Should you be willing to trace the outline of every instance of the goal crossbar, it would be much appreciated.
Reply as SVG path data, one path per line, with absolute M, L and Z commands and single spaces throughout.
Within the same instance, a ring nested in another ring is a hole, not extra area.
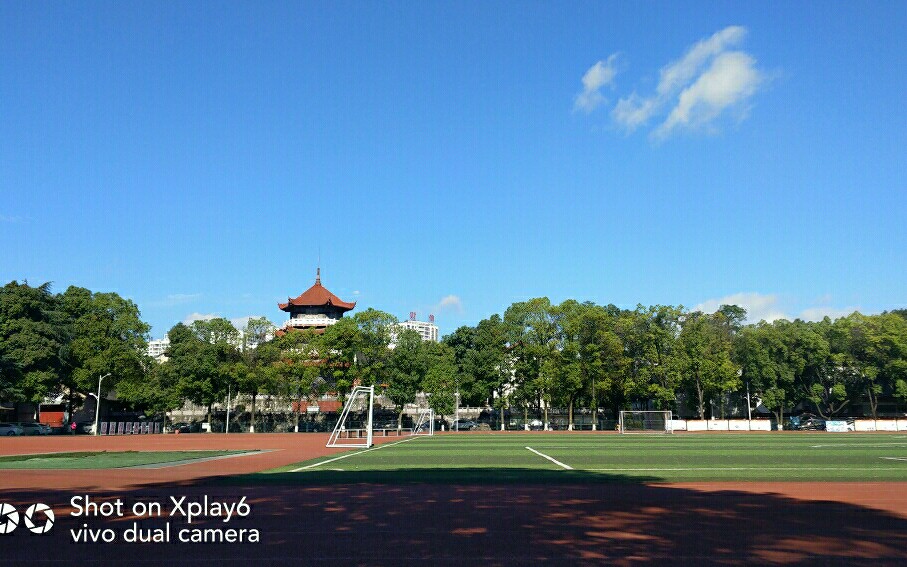
M 619 417 L 619 426 L 621 434 L 630 433 L 649 433 L 668 434 L 673 433 L 672 420 L 672 412 L 669 410 L 621 410 Z
M 363 447 L 367 448 L 373 446 L 373 420 L 374 386 L 356 386 L 352 390 L 325 447 Z M 352 427 L 351 419 L 352 411 L 359 404 L 362 397 L 366 397 L 366 422 L 363 427 Z

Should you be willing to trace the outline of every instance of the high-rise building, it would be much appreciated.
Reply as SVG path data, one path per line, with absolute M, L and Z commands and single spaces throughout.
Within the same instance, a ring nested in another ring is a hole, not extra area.
M 399 324 L 400 327 L 404 329 L 411 329 L 418 332 L 423 341 L 439 342 L 439 328 L 432 322 L 426 322 L 410 319 Z

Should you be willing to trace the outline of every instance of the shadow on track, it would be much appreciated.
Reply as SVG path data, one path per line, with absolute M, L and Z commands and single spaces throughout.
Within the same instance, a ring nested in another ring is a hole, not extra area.
M 174 541 L 177 530 L 189 527 L 216 528 L 254 528 L 261 531 L 261 543 L 190 543 L 127 544 L 73 543 L 69 530 L 83 525 L 122 531 L 136 519 L 69 518 L 71 492 L 0 490 L 0 502 L 13 503 L 21 510 L 34 501 L 50 504 L 57 512 L 57 523 L 50 533 L 36 536 L 21 528 L 0 538 L 6 564 L 55 562 L 68 565 L 88 563 L 170 565 L 257 563 L 264 564 L 390 565 L 415 560 L 432 560 L 436 565 L 621 564 L 656 562 L 675 564 L 905 564 L 907 560 L 907 519 L 883 511 L 837 502 L 814 501 L 734 490 L 705 491 L 641 483 L 636 478 L 580 472 L 485 468 L 445 470 L 434 469 L 359 473 L 347 471 L 265 474 L 153 487 L 111 494 L 93 493 L 92 498 L 122 498 L 127 506 L 136 501 L 160 501 L 166 515 L 170 496 L 235 502 L 244 496 L 251 507 L 251 515 L 225 523 L 214 517 L 188 526 L 183 518 L 142 519 L 143 528 L 161 527 L 169 519 Z

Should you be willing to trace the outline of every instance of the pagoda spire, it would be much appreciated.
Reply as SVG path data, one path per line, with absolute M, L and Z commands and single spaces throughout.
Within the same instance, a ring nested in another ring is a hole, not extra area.
M 316 285 L 321 285 L 320 274 L 320 265 L 317 269 L 316 274 Z

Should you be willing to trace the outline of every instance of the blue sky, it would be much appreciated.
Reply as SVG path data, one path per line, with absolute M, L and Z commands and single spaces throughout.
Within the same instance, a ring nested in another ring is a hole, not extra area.
M 311 286 L 320 259 L 324 284 L 340 297 L 399 316 L 434 314 L 443 334 L 502 311 L 513 302 L 544 295 L 556 302 L 571 298 L 627 307 L 660 303 L 714 309 L 724 300 L 744 304 L 755 318 L 834 316 L 857 309 L 869 313 L 905 306 L 907 92 L 907 6 L 902 2 L 687 3 L 397 2 L 276 3 L 2 2 L 0 6 L 0 279 L 113 291 L 136 301 L 157 338 L 182 319 L 215 314 L 234 319 L 258 314 L 282 323 L 276 303 Z

